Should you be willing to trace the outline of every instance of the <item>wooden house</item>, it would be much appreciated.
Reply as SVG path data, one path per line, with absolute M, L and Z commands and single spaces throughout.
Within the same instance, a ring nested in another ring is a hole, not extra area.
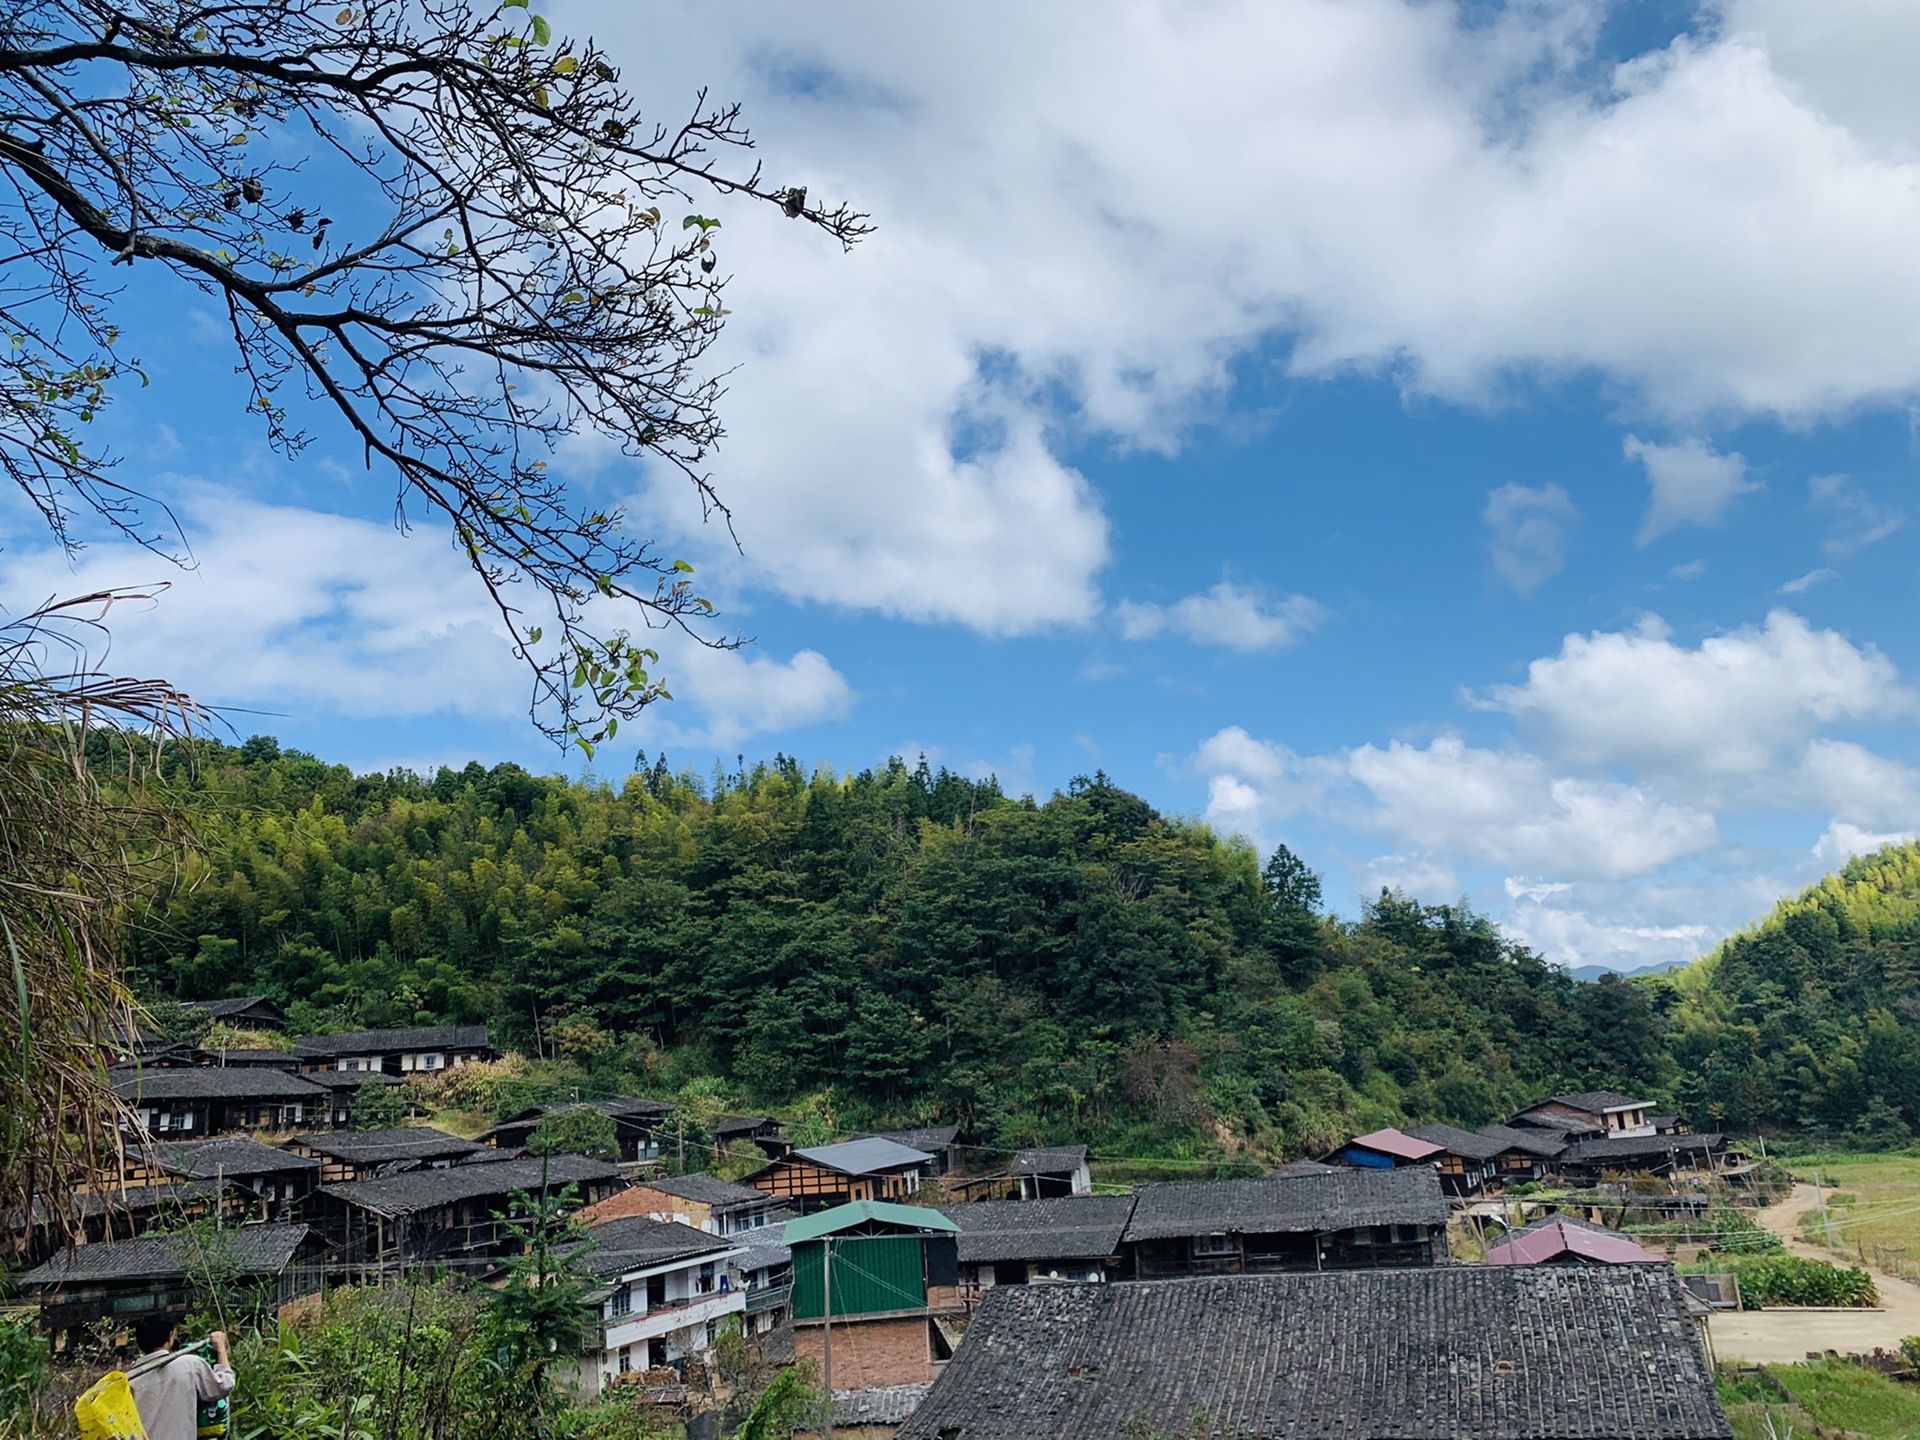
M 1466 1197 L 1483 1193 L 1497 1177 L 1496 1157 L 1506 1148 L 1501 1139 L 1443 1124 L 1433 1124 L 1406 1131 L 1411 1138 L 1441 1147 L 1433 1162 L 1440 1176 L 1443 1190 L 1451 1197 Z
M 1139 1187 L 1121 1244 L 1121 1269 L 1131 1279 L 1253 1272 L 1433 1265 L 1446 1257 L 1449 1208 L 1433 1166 L 1417 1165 L 1391 1169 L 1337 1169 L 1331 1174 L 1288 1178 L 1160 1184 Z
M 306 1079 L 274 1069 L 254 1067 L 229 1068 L 194 1065 L 176 1068 L 117 1067 L 111 1072 L 114 1091 L 131 1108 L 141 1129 L 159 1139 L 201 1138 L 237 1131 L 291 1131 L 313 1123 L 331 1123 L 330 1093 Z
M 492 1147 L 464 1139 L 432 1127 L 406 1126 L 367 1131 L 343 1131 L 296 1135 L 283 1143 L 290 1153 L 311 1158 L 321 1167 L 320 1183 L 338 1184 L 431 1168 L 445 1168 L 481 1156 L 497 1160 L 500 1154 Z
M 776 1159 L 790 1151 L 794 1147 L 785 1139 L 783 1124 L 771 1116 L 729 1116 L 720 1121 L 714 1128 L 713 1135 L 715 1144 L 723 1148 L 732 1144 L 743 1142 L 752 1144 L 770 1159 Z
M 326 1070 L 381 1073 L 400 1076 L 432 1074 L 457 1065 L 495 1058 L 486 1025 L 456 1025 L 390 1028 L 301 1038 L 294 1043 L 303 1072 Z
M 235 1029 L 261 1031 L 279 1031 L 286 1027 L 285 1015 L 271 1000 L 261 995 L 184 1002 L 184 1009 L 205 1015 L 215 1022 Z
M 997 1285 L 1101 1281 L 1121 1275 L 1121 1242 L 1134 1208 L 1133 1195 L 1072 1197 L 950 1205 L 941 1210 L 958 1228 L 956 1247 L 962 1296 L 972 1300 Z
M 1016 1186 L 1018 1198 L 1029 1200 L 1091 1195 L 1092 1189 L 1088 1148 L 1083 1145 L 1018 1150 L 1008 1166 L 1008 1173 Z
M 793 1151 L 746 1177 L 744 1183 L 770 1195 L 782 1197 L 803 1214 L 862 1200 L 897 1200 L 916 1191 L 934 1157 L 885 1138 L 874 1137 Z
M 1390 1127 L 1352 1138 L 1326 1159 L 1337 1165 L 1364 1168 L 1390 1169 L 1402 1166 L 1430 1164 L 1439 1161 L 1444 1148 Z
M 1654 1104 L 1619 1092 L 1597 1091 L 1556 1095 L 1516 1112 L 1511 1124 L 1567 1121 L 1596 1129 L 1601 1135 L 1609 1137 L 1636 1137 L 1656 1134 L 1652 1120 Z
M 1557 1160 L 1558 1169 L 1572 1182 L 1591 1184 L 1609 1175 L 1681 1176 L 1715 1174 L 1726 1159 L 1727 1137 L 1717 1132 L 1698 1134 L 1615 1136 L 1578 1141 L 1568 1146 Z
M 225 1199 L 221 1212 L 230 1218 L 269 1222 L 289 1219 L 302 1199 L 321 1182 L 321 1165 L 317 1160 L 238 1135 L 206 1140 L 157 1143 L 128 1157 L 137 1162 L 142 1180 L 170 1179 L 211 1182 L 222 1186 Z
M 518 1212 L 515 1195 L 567 1192 L 582 1206 L 609 1194 L 622 1183 L 615 1165 L 575 1156 L 491 1161 L 420 1170 L 319 1188 L 306 1199 L 305 1217 L 333 1248 L 338 1262 L 371 1269 L 394 1263 L 496 1258 L 515 1252 L 520 1243 L 509 1222 L 528 1218 Z
M 309 1233 L 303 1224 L 248 1225 L 208 1235 L 193 1231 L 68 1247 L 18 1278 L 19 1290 L 38 1307 L 40 1319 L 60 1349 L 91 1338 L 97 1325 L 129 1326 L 138 1318 L 157 1312 L 182 1319 L 204 1288 L 218 1277 L 227 1306 L 243 1306 L 251 1292 L 263 1314 L 319 1286 L 318 1272 L 295 1264 Z
M 899 1440 L 1109 1440 L 1120 1435 L 1206 1436 L 1213 1440 L 1320 1440 L 1325 1437 L 1449 1437 L 1453 1440 L 1526 1440 L 1530 1437 L 1604 1436 L 1614 1440 L 1732 1440 L 1709 1367 L 1672 1270 L 1659 1265 L 1584 1268 L 1459 1266 L 1317 1274 L 1248 1275 L 1137 1284 L 997 1287 L 973 1314 L 964 1345 L 898 1431 Z

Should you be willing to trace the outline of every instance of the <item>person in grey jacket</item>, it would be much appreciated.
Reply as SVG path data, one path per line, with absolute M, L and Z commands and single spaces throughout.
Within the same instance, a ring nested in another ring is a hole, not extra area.
M 171 1318 L 158 1314 L 141 1318 L 134 1327 L 134 1337 L 143 1355 L 126 1371 L 136 1408 L 149 1440 L 196 1440 L 200 1405 L 231 1394 L 237 1381 L 230 1366 L 228 1338 L 224 1331 L 214 1331 L 210 1337 L 217 1363 L 210 1364 L 199 1355 L 175 1352 L 172 1348 L 179 1326 Z

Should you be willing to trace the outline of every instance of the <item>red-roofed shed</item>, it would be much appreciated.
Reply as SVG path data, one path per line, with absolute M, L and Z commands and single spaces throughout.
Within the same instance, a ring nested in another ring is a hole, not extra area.
M 1556 1216 L 1516 1232 L 1508 1242 L 1488 1248 L 1486 1263 L 1490 1265 L 1609 1265 L 1662 1263 L 1662 1257 L 1651 1254 L 1627 1236 Z

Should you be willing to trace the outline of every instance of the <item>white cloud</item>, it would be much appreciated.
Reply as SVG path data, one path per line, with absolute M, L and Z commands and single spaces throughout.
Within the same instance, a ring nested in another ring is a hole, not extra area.
M 1761 913 L 1774 898 L 1815 878 L 1820 866 L 1920 831 L 1920 769 L 1828 730 L 1908 714 L 1915 700 L 1885 656 L 1778 610 L 1759 625 L 1683 647 L 1652 617 L 1634 631 L 1568 636 L 1558 653 L 1532 662 L 1525 683 L 1465 697 L 1474 707 L 1512 715 L 1526 736 L 1487 746 L 1450 733 L 1419 743 L 1402 739 L 1306 756 L 1232 726 L 1201 742 L 1187 766 L 1207 782 L 1209 822 L 1263 840 L 1306 820 L 1326 833 L 1373 839 L 1381 852 L 1347 872 L 1362 896 L 1396 883 L 1431 901 L 1466 891 L 1484 897 L 1512 932 L 1559 962 L 1629 967 L 1690 957 Z
M 1838 578 L 1838 572 L 1828 567 L 1819 567 L 1783 583 L 1777 589 L 1777 593 L 1785 595 L 1795 595 L 1803 593 L 1815 586 Z
M 1327 613 L 1321 605 L 1304 595 L 1292 595 L 1273 602 L 1260 592 L 1223 581 L 1207 591 L 1182 598 L 1169 607 L 1123 600 L 1114 609 L 1125 639 L 1149 640 L 1171 631 L 1198 643 L 1251 652 L 1290 646 L 1322 623 Z
M 1493 687 L 1479 703 L 1513 715 L 1557 757 L 1581 766 L 1625 765 L 1644 772 L 1700 778 L 1766 776 L 1823 724 L 1891 716 L 1911 709 L 1914 699 L 1889 661 L 1875 647 L 1858 647 L 1833 630 L 1816 630 L 1794 613 L 1776 609 L 1761 628 L 1749 627 L 1705 639 L 1695 648 L 1676 645 L 1660 619 L 1650 616 L 1634 631 L 1567 635 L 1558 654 L 1530 662 L 1525 685 Z
M 1669 445 L 1654 444 L 1630 435 L 1623 442 L 1624 453 L 1644 466 L 1651 491 L 1648 508 L 1635 540 L 1642 546 L 1682 525 L 1711 526 L 1718 524 L 1731 502 L 1740 495 L 1760 487 L 1747 480 L 1744 458 L 1737 454 L 1721 455 L 1696 438 Z
M 390 525 L 249 499 L 228 491 L 182 481 L 186 499 L 178 506 L 193 542 L 196 568 L 183 572 L 124 542 L 86 548 L 76 566 L 52 548 L 13 553 L 0 586 L 0 601 L 16 613 L 55 597 L 156 580 L 169 585 L 151 605 L 115 607 L 110 613 L 111 647 L 101 661 L 115 673 L 164 675 L 204 704 L 368 718 L 456 714 L 482 720 L 523 719 L 531 685 L 476 581 L 452 548 L 423 533 L 404 537 Z M 655 636 L 675 702 L 650 710 L 640 732 L 702 737 L 715 745 L 844 714 L 853 698 L 845 680 L 818 653 L 805 649 L 784 662 L 752 650 L 716 652 L 664 631 Z
M 1508 6 L 1494 23 L 1462 24 L 1458 7 L 1390 0 L 1096 0 L 934 7 L 852 3 L 829 11 L 723 3 L 671 14 L 576 0 L 571 13 L 624 60 L 639 91 L 667 110 L 687 96 L 689 73 L 746 104 L 770 171 L 871 209 L 882 229 L 847 257 L 775 216 L 724 209 L 732 327 L 714 358 L 735 364 L 715 478 L 736 509 L 752 575 L 791 596 L 1009 634 L 1089 621 L 1110 547 L 1101 501 L 1062 456 L 1069 441 L 1167 448 L 1217 404 L 1238 357 L 1277 339 L 1296 375 L 1387 374 L 1409 389 L 1478 404 L 1515 376 L 1601 375 L 1636 409 L 1699 433 L 1728 415 L 1824 416 L 1913 394 L 1920 372 L 1920 168 L 1850 133 L 1799 70 L 1784 81 L 1769 55 L 1779 7 L 1645 57 L 1608 75 L 1587 64 L 1600 6 Z M 1747 480 L 1701 445 L 1702 474 L 1663 482 L 1647 532 L 1713 519 Z M 684 534 L 699 536 L 690 498 L 670 487 L 652 500 Z M 1884 15 L 1867 27 L 1910 75 L 1920 62 Z M 1692 453 L 1685 444 L 1646 452 L 1670 473 Z M 1210 116 L 1204 145 L 1188 121 Z
M 1525 597 L 1563 569 L 1566 532 L 1579 517 L 1564 488 L 1554 483 L 1536 489 L 1509 483 L 1490 492 L 1482 518 L 1489 532 L 1488 544 L 1494 571 L 1519 594 Z
M 1822 547 L 1830 558 L 1843 559 L 1892 535 L 1907 523 L 1905 514 L 1877 502 L 1845 475 L 1827 475 L 1813 478 L 1808 485 L 1812 504 L 1834 513 L 1833 530 Z

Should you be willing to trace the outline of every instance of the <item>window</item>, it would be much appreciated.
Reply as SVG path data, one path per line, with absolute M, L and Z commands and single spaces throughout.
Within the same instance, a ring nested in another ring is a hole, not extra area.
M 619 1373 L 624 1374 L 630 1373 L 632 1369 L 632 1349 L 631 1344 L 620 1348 L 618 1354 L 618 1365 Z M 621 1293 L 626 1293 L 624 1289 Z
M 1197 1257 L 1224 1256 L 1235 1254 L 1237 1248 L 1231 1235 L 1225 1234 L 1214 1234 L 1193 1237 L 1193 1254 Z
M 701 1266 L 698 1275 L 695 1286 L 696 1294 L 707 1294 L 712 1293 L 715 1287 L 715 1265 L 710 1262 Z
M 709 1321 L 705 1326 L 705 1345 L 710 1348 L 716 1344 L 718 1336 L 718 1329 L 717 1322 Z
M 630 1285 L 622 1285 L 613 1292 L 609 1302 L 608 1313 L 612 1316 L 625 1316 L 630 1314 L 632 1309 L 632 1290 Z M 626 1353 L 623 1348 L 623 1360 Z M 623 1370 L 628 1367 L 623 1364 Z

